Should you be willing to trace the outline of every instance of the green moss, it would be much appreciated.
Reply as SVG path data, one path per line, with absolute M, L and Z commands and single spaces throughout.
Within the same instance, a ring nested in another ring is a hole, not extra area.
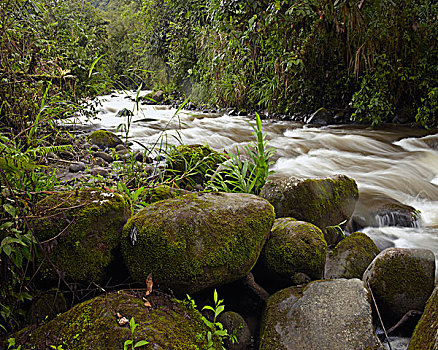
M 68 191 L 49 196 L 37 204 L 39 212 L 47 213 L 45 217 L 35 222 L 35 234 L 45 246 L 51 260 L 65 275 L 67 279 L 83 281 L 97 280 L 102 277 L 103 270 L 111 260 L 111 250 L 119 244 L 122 227 L 130 215 L 129 205 L 121 195 L 89 189 L 78 191 Z M 48 262 L 44 262 L 42 271 L 49 278 L 57 278 L 57 274 Z M 40 253 L 40 260 L 45 257 Z
M 379 250 L 375 244 L 366 234 L 359 232 L 355 232 L 348 236 L 337 245 L 334 250 L 330 253 L 329 257 L 336 266 L 338 273 L 342 268 L 343 272 L 334 276 L 326 276 L 326 278 L 355 278 L 362 279 L 363 274 L 375 257 L 379 254 Z
M 285 280 L 290 280 L 293 275 L 298 272 L 305 273 L 313 279 L 317 279 L 322 277 L 325 262 L 327 245 L 323 237 L 323 233 L 319 228 L 312 224 L 288 218 L 281 218 L 276 220 L 269 240 L 266 244 L 263 250 L 262 255 L 263 262 L 268 270 L 279 278 Z
M 323 229 L 328 226 L 338 225 L 343 221 L 349 219 L 354 210 L 355 204 L 358 198 L 358 189 L 354 180 L 343 175 L 340 175 L 332 178 L 314 179 L 304 179 L 293 178 L 277 180 L 272 181 L 264 187 L 261 193 L 262 197 L 267 199 L 275 207 L 277 218 L 284 217 L 293 217 L 299 220 L 309 222 Z
M 91 133 L 88 138 L 89 142 L 98 146 L 101 147 L 115 148 L 118 145 L 123 143 L 118 136 L 111 132 L 104 130 L 98 130 Z
M 133 278 L 138 281 L 143 281 L 150 271 L 154 274 L 154 279 L 164 287 L 172 287 L 175 292 L 192 293 L 223 283 L 229 282 L 245 276 L 254 265 L 273 224 L 274 212 L 269 203 L 255 196 L 243 194 L 199 193 L 155 203 L 141 211 L 128 222 L 123 231 L 122 248 L 124 258 Z M 135 227 L 138 241 L 132 246 L 129 236 Z
M 207 333 L 208 329 L 203 322 L 198 311 L 188 308 L 182 303 L 172 299 L 165 295 L 154 293 L 147 297 L 153 308 L 146 308 L 141 297 L 123 291 L 114 293 L 105 294 L 80 304 L 46 324 L 36 329 L 25 329 L 12 336 L 23 346 L 23 350 L 30 349 L 46 349 L 51 345 L 62 345 L 65 350 L 106 349 L 123 349 L 124 341 L 130 339 L 130 330 L 127 325 L 122 327 L 117 323 L 117 312 L 129 320 L 132 316 L 138 325 L 135 331 L 135 341 L 145 340 L 150 343 L 141 349 L 176 350 L 198 350 L 207 348 Z M 215 337 L 214 342 L 215 348 L 220 349 L 219 340 Z
M 221 164 L 226 158 L 218 152 L 211 149 L 207 146 L 203 145 L 180 145 L 173 150 L 168 156 L 166 163 L 166 170 L 176 177 L 186 173 L 183 183 L 192 185 L 201 184 L 206 180 L 206 173 L 209 172 L 215 171 L 219 164 Z
M 408 350 L 436 350 L 438 345 L 438 286 L 436 286 L 431 296 L 426 304 L 424 312 L 420 320 L 415 329 L 409 344 Z
M 181 189 L 173 188 L 169 186 L 165 185 L 161 185 L 151 188 L 147 188 L 141 195 L 141 200 L 147 203 L 154 203 L 159 201 L 178 197 L 189 193 L 189 192 Z

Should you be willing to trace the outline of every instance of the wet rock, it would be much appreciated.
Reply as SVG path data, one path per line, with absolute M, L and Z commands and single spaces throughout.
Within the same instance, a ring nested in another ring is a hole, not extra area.
M 225 160 L 224 156 L 218 152 L 211 149 L 207 146 L 203 145 L 180 145 L 171 151 L 166 161 L 166 171 L 174 175 L 180 175 L 186 172 L 187 168 L 187 164 L 191 164 L 191 166 L 197 165 L 195 173 L 187 177 L 184 185 L 190 184 L 191 186 L 195 186 L 197 184 L 203 184 L 207 177 L 206 174 L 209 171 L 215 171 L 219 165 Z
M 221 323 L 228 332 L 228 334 L 233 334 L 235 331 L 237 342 L 233 344 L 229 339 L 226 338 L 225 345 L 228 350 L 246 350 L 251 343 L 251 333 L 249 328 L 247 324 L 241 315 L 235 312 L 231 311 L 227 311 L 219 315 L 217 321 Z
M 117 151 L 127 151 L 124 145 L 122 144 L 120 144 L 116 146 L 115 149 Z
M 379 194 L 361 193 L 359 202 L 357 203 L 356 208 L 349 223 L 349 230 L 359 230 L 366 227 L 398 226 L 403 227 L 417 227 L 420 219 L 420 212 L 414 208 L 408 205 L 406 205 L 392 198 Z
M 334 250 L 328 254 L 328 256 L 325 267 L 324 277 L 328 279 L 341 278 L 362 278 L 364 272 L 380 251 L 371 239 L 363 233 L 359 232 L 355 232 L 337 244 Z
M 95 158 L 91 160 L 92 164 L 96 166 L 103 166 L 103 167 L 107 166 L 107 163 L 101 158 Z
M 123 231 L 122 244 L 123 257 L 133 279 L 144 282 L 145 277 L 152 272 L 156 283 L 162 288 L 170 288 L 177 294 L 191 294 L 222 285 L 245 277 L 257 261 L 263 245 L 271 229 L 274 219 L 273 207 L 266 201 L 254 195 L 225 193 L 196 193 L 155 203 L 143 209 L 128 222 Z
M 424 312 L 416 328 L 415 329 L 409 344 L 408 350 L 434 350 L 438 349 L 438 284 L 434 290 L 432 294 L 428 300 L 425 307 Z
M 316 111 L 308 118 L 306 119 L 306 123 L 309 124 L 327 125 L 332 123 L 332 118 L 330 114 L 324 107 L 320 108 Z
M 156 91 L 152 96 L 152 99 L 158 103 L 162 102 L 164 100 L 164 96 L 165 96 L 163 91 L 161 90 Z
M 104 130 L 98 130 L 91 133 L 88 138 L 89 142 L 90 142 L 94 145 L 96 145 L 101 148 L 113 148 L 122 143 L 121 139 L 118 136 L 111 132 Z
M 269 298 L 263 317 L 260 334 L 260 350 L 316 349 L 321 350 L 338 350 L 353 349 L 358 350 L 383 349 L 383 348 L 375 333 L 372 322 L 372 314 L 368 293 L 363 282 L 357 279 L 317 281 L 309 283 L 305 288 L 291 287 L 280 291 Z
M 298 220 L 309 222 L 321 228 L 329 226 L 337 225 L 349 219 L 353 212 L 359 195 L 356 183 L 354 180 L 344 175 L 338 175 L 333 177 L 317 179 L 301 179 L 294 177 L 279 179 L 273 179 L 264 186 L 261 191 L 260 196 L 266 199 L 274 206 L 277 218 L 284 217 L 292 217 Z
M 86 167 L 85 163 L 81 162 L 77 162 L 75 163 L 71 163 L 69 166 L 69 171 L 72 173 L 76 173 L 82 171 L 83 171 L 87 168 Z
M 299 278 L 295 275 L 304 273 L 312 279 L 318 279 L 323 276 L 327 246 L 321 230 L 313 224 L 301 221 L 297 221 L 291 218 L 280 218 L 275 221 L 270 236 L 261 253 L 260 264 L 266 272 L 265 278 L 281 288 L 292 285 L 294 279 Z
M 96 152 L 100 150 L 99 146 L 93 144 L 90 148 L 90 150 Z
M 336 225 L 337 226 L 327 226 L 324 230 L 324 238 L 326 241 L 328 246 L 336 245 L 338 243 L 343 239 L 345 238 L 345 234 L 340 226 Z
M 113 162 L 113 157 L 110 155 L 104 152 L 100 151 L 96 152 L 94 152 L 93 155 L 94 157 L 98 157 L 103 159 L 105 161 L 109 163 Z
M 135 156 L 136 161 L 141 162 L 143 162 L 144 158 L 144 156 L 142 152 L 137 152 L 136 151 Z
M 116 117 L 124 118 L 125 117 L 130 117 L 134 115 L 133 111 L 132 111 L 128 109 L 124 108 L 121 110 L 119 110 L 115 116 Z
M 67 280 L 84 281 L 98 281 L 103 275 L 106 267 L 112 259 L 111 250 L 119 244 L 123 226 L 130 215 L 130 206 L 120 194 L 88 189 L 62 192 L 50 195 L 37 204 L 38 212 L 44 213 L 44 217 L 34 222 L 36 235 L 43 244 L 51 260 Z M 57 280 L 58 275 L 45 260 L 39 273 L 42 279 Z
M 129 321 L 132 317 L 137 325 L 134 335 L 135 343 L 143 339 L 149 343 L 144 349 L 177 350 L 181 349 L 194 350 L 208 348 L 206 335 L 209 329 L 202 320 L 199 312 L 165 295 L 154 293 L 147 298 L 152 307 L 145 307 L 144 302 L 141 297 L 122 291 L 102 295 L 77 305 L 67 312 L 38 328 L 27 328 L 13 335 L 17 345 L 21 345 L 27 349 L 44 350 L 62 345 L 64 349 L 86 350 L 93 349 L 118 350 L 123 349 L 125 341 L 131 339 L 131 332 L 129 324 L 120 325 L 118 314 Z M 218 338 L 213 336 L 213 347 L 218 350 L 220 346 Z
M 432 251 L 425 249 L 390 248 L 381 252 L 373 261 L 364 273 L 363 278 L 364 282 L 369 284 L 374 295 L 381 314 L 385 322 L 386 326 L 390 327 L 394 325 L 410 310 L 423 310 L 426 302 L 433 290 L 435 277 L 435 257 Z

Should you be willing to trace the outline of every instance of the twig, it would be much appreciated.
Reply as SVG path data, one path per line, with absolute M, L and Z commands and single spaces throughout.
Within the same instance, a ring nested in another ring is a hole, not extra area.
M 376 309 L 377 313 L 379 319 L 383 330 L 390 350 L 392 350 L 392 349 L 384 324 L 379 311 L 376 301 L 373 294 L 372 290 L 368 281 L 367 280 L 367 285 L 371 295 L 374 305 Z

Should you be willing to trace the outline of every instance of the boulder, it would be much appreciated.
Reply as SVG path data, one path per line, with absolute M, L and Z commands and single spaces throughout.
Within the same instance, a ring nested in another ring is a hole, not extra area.
M 363 282 L 357 279 L 337 279 L 310 282 L 305 288 L 291 287 L 280 291 L 269 297 L 263 317 L 260 334 L 260 350 L 316 349 L 321 350 L 340 350 L 351 349 L 360 350 L 383 349 L 383 348 L 375 333 L 372 322 L 372 314 L 368 293 Z
M 379 193 L 369 192 L 361 192 L 359 201 L 356 206 L 355 210 L 348 225 L 349 231 L 359 230 L 366 227 L 398 226 L 403 227 L 417 227 L 420 219 L 420 212 L 411 206 L 402 203 L 394 199 Z
M 266 278 L 281 287 L 281 288 L 295 284 L 297 274 L 304 273 L 312 279 L 318 279 L 323 276 L 327 246 L 322 232 L 319 228 L 312 224 L 290 218 L 281 218 L 275 220 L 271 235 L 262 251 L 260 262 L 266 272 Z
M 268 202 L 256 196 L 247 194 L 220 193 L 196 193 L 154 203 L 140 211 L 128 222 L 123 231 L 122 244 L 122 251 L 124 259 L 133 279 L 143 282 L 147 275 L 152 272 L 156 283 L 162 288 L 171 288 L 176 294 L 194 293 L 237 280 L 246 276 L 256 262 L 274 221 L 274 210 Z
M 90 134 L 88 138 L 89 142 L 101 148 L 114 148 L 118 145 L 123 143 L 121 139 L 118 136 L 111 132 L 104 130 L 96 130 Z
M 438 349 L 438 284 L 434 290 L 431 296 L 427 302 L 425 307 L 424 312 L 416 328 L 415 329 L 409 344 L 408 350 L 434 350 Z
M 120 291 L 102 295 L 77 305 L 70 310 L 38 328 L 27 328 L 13 335 L 16 341 L 16 345 L 21 345 L 26 349 L 42 350 L 61 347 L 66 350 L 83 350 L 94 349 L 117 350 L 124 349 L 124 342 L 131 339 L 131 331 L 128 323 L 121 326 L 119 322 L 120 318 L 117 314 L 131 321 L 132 317 L 137 325 L 134 332 L 134 343 L 145 339 L 149 344 L 140 349 L 174 350 L 181 349 L 207 349 L 207 333 L 209 329 L 204 323 L 198 311 L 165 295 L 153 293 L 147 297 L 151 307 L 145 307 L 145 302 L 142 298 L 126 291 Z M 220 349 L 220 340 L 213 335 L 213 345 L 215 349 Z
M 358 189 L 355 181 L 344 175 L 338 175 L 333 177 L 317 179 L 301 179 L 293 177 L 281 179 L 275 179 L 267 183 L 262 189 L 260 196 L 266 199 L 274 206 L 277 218 L 284 217 L 292 217 L 296 219 L 309 222 L 323 229 L 327 226 L 332 226 L 337 225 L 349 219 L 353 212 L 358 198 Z
M 225 159 L 223 155 L 218 152 L 211 149 L 207 146 L 203 145 L 181 145 L 174 148 L 168 155 L 166 162 L 166 171 L 173 176 L 186 174 L 182 182 L 194 186 L 197 184 L 203 184 L 207 177 L 206 175 L 208 171 L 212 172 L 216 170 L 219 164 L 221 164 Z M 191 174 L 189 175 L 186 173 L 190 170 Z
M 364 273 L 363 278 L 364 282 L 369 285 L 375 297 L 378 307 L 386 326 L 390 327 L 394 325 L 410 310 L 423 310 L 426 302 L 433 290 L 435 277 L 435 257 L 433 252 L 427 249 L 390 248 L 381 252 L 373 261 Z
M 249 328 L 247 324 L 241 315 L 235 312 L 231 311 L 221 313 L 216 320 L 221 323 L 228 332 L 229 335 L 235 333 L 238 342 L 233 343 L 228 339 L 225 340 L 226 349 L 231 350 L 246 350 L 249 346 L 251 342 L 251 333 Z
M 343 239 L 345 238 L 345 236 L 344 232 L 340 226 L 338 225 L 334 225 L 336 226 L 327 226 L 323 231 L 324 235 L 324 239 L 326 240 L 328 246 L 336 245 L 338 243 Z
M 323 106 L 316 111 L 308 118 L 306 119 L 306 123 L 308 124 L 327 125 L 332 123 L 333 119 L 330 113 Z
M 113 162 L 113 157 L 109 154 L 105 152 L 101 151 L 97 151 L 99 152 L 93 152 L 93 156 L 96 157 L 101 158 L 105 161 L 109 163 Z
M 85 163 L 81 162 L 77 162 L 75 163 L 71 163 L 69 166 L 69 172 L 74 173 L 80 172 L 86 170 L 86 166 Z
M 100 280 L 112 258 L 111 250 L 119 244 L 123 227 L 130 215 L 130 204 L 120 194 L 91 189 L 76 190 L 54 193 L 37 203 L 38 213 L 42 213 L 43 217 L 35 221 L 35 234 L 43 245 L 50 259 L 66 278 L 70 280 L 87 282 Z M 40 259 L 44 259 L 44 264 L 40 271 L 40 275 L 49 279 L 59 278 L 49 263 L 45 261 L 44 255 L 40 253 Z
M 362 278 L 364 272 L 373 260 L 380 252 L 375 244 L 366 234 L 359 232 L 355 232 L 347 237 L 336 245 L 335 249 L 328 254 L 328 256 L 325 267 L 324 277 L 328 279 L 339 278 Z

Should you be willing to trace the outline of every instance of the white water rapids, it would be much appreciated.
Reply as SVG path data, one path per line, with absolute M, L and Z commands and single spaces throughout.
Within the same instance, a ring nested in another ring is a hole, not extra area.
M 334 126 L 322 127 L 310 126 L 288 121 L 263 121 L 263 128 L 270 146 L 277 150 L 272 169 L 276 171 L 275 176 L 324 177 L 336 174 L 345 174 L 356 180 L 360 193 L 360 201 L 367 199 L 391 198 L 420 210 L 421 218 L 418 227 L 395 227 L 391 226 L 369 227 L 362 230 L 372 238 L 381 249 L 389 246 L 417 248 L 429 248 L 438 258 L 438 134 L 415 129 L 396 127 L 376 130 L 362 126 Z M 209 114 L 196 112 L 181 111 L 175 118 L 175 109 L 163 106 L 154 106 L 140 105 L 138 111 L 134 102 L 123 95 L 101 97 L 102 107 L 92 128 L 103 128 L 115 132 L 118 125 L 127 121 L 123 118 L 115 117 L 116 112 L 124 108 L 134 111 L 129 135 L 131 141 L 137 141 L 148 147 L 157 143 L 162 136 L 167 143 L 202 144 L 208 143 L 211 148 L 218 150 L 233 150 L 237 145 L 241 149 L 254 139 L 248 117 L 235 117 L 222 113 Z M 141 148 L 138 143 L 134 143 L 133 148 Z

